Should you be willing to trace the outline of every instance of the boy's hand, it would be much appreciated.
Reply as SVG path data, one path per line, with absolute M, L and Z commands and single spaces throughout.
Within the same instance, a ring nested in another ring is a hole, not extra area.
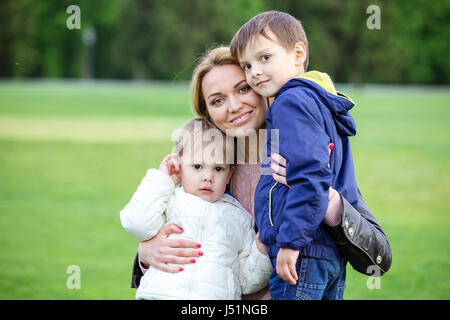
M 175 159 L 170 159 L 175 156 L 176 156 L 176 152 L 171 154 L 167 155 L 162 161 L 160 165 L 159 170 L 169 176 L 173 181 L 175 185 L 178 185 L 181 181 L 180 170 L 180 166 L 176 161 Z
M 276 267 L 276 271 L 279 276 L 285 281 L 291 284 L 295 285 L 298 279 L 296 269 L 296 265 L 297 259 L 299 255 L 299 251 L 287 248 L 280 248 L 277 256 Z

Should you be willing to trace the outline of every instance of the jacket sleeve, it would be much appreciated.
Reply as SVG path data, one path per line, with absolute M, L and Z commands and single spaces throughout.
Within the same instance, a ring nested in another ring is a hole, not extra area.
M 257 292 L 268 285 L 271 272 L 272 272 L 272 266 L 269 257 L 260 252 L 256 245 L 255 238 L 255 232 L 250 223 L 250 227 L 245 230 L 245 235 L 243 238 L 242 247 L 239 256 L 239 277 L 242 293 L 244 295 Z
M 359 196 L 358 200 L 358 204 L 356 209 L 341 196 L 343 203 L 343 211 L 340 223 L 334 226 L 324 224 L 326 228 L 341 252 L 356 271 L 373 276 L 381 276 L 389 270 L 392 262 L 392 254 L 390 245 L 387 236 L 380 225 L 371 212 L 358 189 Z
M 149 169 L 131 200 L 120 213 L 121 222 L 126 231 L 136 237 L 140 242 L 152 238 L 165 223 L 165 217 L 164 213 L 167 207 L 167 204 L 174 191 L 174 183 L 170 178 L 158 170 L 154 169 Z
M 319 226 L 325 216 L 328 205 L 328 191 L 333 179 L 332 171 L 328 166 L 329 159 L 328 146 L 330 140 L 322 124 L 314 101 L 308 102 L 292 94 L 286 93 L 276 99 L 274 103 L 282 104 L 274 109 L 272 115 L 273 128 L 279 128 L 279 135 L 280 153 L 286 160 L 286 174 L 287 182 L 290 186 L 286 196 L 285 210 L 280 214 L 277 241 L 278 246 L 299 250 L 307 245 L 313 240 Z

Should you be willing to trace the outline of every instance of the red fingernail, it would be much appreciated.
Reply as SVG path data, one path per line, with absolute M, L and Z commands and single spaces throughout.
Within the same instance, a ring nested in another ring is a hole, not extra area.
M 180 272 L 184 270 L 183 268 L 179 268 L 179 270 Z
M 196 244 L 196 247 L 199 248 L 201 247 L 201 244 Z
M 332 142 L 329 146 L 330 151 L 334 148 L 334 144 Z
M 199 254 L 197 255 L 202 256 L 203 254 L 203 252 L 201 251 L 197 253 Z
M 272 167 L 272 163 L 269 163 L 269 167 Z
M 184 231 L 183 228 L 179 227 L 178 228 L 182 231 Z
M 195 263 L 197 261 L 195 259 L 191 259 L 190 261 L 191 263 Z

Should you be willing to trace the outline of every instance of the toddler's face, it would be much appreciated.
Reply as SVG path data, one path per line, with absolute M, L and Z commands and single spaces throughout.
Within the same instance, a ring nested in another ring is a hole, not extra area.
M 290 50 L 286 49 L 278 43 L 276 35 L 269 31 L 267 33 L 271 40 L 261 35 L 256 36 L 246 47 L 244 52 L 239 61 L 245 73 L 248 84 L 259 94 L 265 97 L 273 97 L 286 82 L 294 78 L 299 76 L 304 72 L 303 67 L 304 58 L 299 57 L 294 49 Z
M 208 202 L 214 202 L 220 199 L 223 195 L 233 172 L 231 165 L 227 164 L 223 164 L 223 161 L 198 161 L 200 162 L 186 163 L 181 163 L 181 175 L 182 185 L 185 192 L 199 197 Z

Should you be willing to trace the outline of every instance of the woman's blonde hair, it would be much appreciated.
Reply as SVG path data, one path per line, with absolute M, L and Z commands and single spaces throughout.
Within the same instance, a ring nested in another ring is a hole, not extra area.
M 238 60 L 233 57 L 229 47 L 222 46 L 208 51 L 202 56 L 199 63 L 193 73 L 190 87 L 191 99 L 191 103 L 194 113 L 201 118 L 205 118 L 210 119 L 210 116 L 208 112 L 206 102 L 203 95 L 202 88 L 202 82 L 205 75 L 216 66 L 218 66 L 230 64 L 239 65 Z

